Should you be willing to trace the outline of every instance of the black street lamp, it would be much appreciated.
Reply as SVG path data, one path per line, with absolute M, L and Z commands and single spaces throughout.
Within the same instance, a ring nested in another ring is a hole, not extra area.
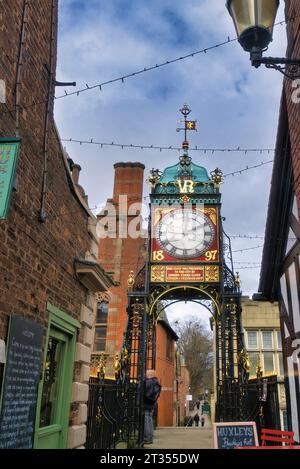
M 279 0 L 227 0 L 226 4 L 235 26 L 239 41 L 245 51 L 250 52 L 250 59 L 253 66 L 257 68 L 263 64 L 268 68 L 272 68 L 279 71 L 289 78 L 294 79 L 300 77 L 300 60 L 283 58 L 269 57 L 263 57 L 263 53 L 267 50 L 270 43 L 273 39 L 273 30 L 279 4 Z

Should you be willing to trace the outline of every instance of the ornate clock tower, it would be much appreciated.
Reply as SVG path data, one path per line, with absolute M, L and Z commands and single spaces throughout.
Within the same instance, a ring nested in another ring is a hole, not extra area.
M 163 171 L 152 169 L 148 182 L 151 186 L 150 205 L 151 213 L 149 225 L 148 262 L 131 283 L 129 291 L 128 314 L 128 327 L 125 336 L 123 352 L 123 367 L 129 382 L 136 382 L 138 387 L 143 383 L 146 367 L 155 369 L 155 331 L 157 318 L 162 308 L 171 302 L 190 301 L 198 302 L 210 310 L 213 318 L 215 340 L 214 340 L 216 415 L 217 420 L 240 421 L 247 419 L 245 404 L 246 393 L 245 389 L 249 373 L 247 356 L 244 347 L 240 316 L 241 310 L 239 277 L 234 275 L 231 254 L 230 240 L 224 232 L 222 227 L 220 186 L 223 182 L 222 172 L 218 168 L 209 174 L 205 168 L 194 163 L 189 155 L 189 144 L 187 140 L 187 130 L 196 130 L 196 122 L 188 120 L 190 109 L 185 105 L 181 111 L 184 117 L 184 127 L 185 137 L 179 162 Z M 143 412 L 141 403 L 139 415 L 142 427 Z

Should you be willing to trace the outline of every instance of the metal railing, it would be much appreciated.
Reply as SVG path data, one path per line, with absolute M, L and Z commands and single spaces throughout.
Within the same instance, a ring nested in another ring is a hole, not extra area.
M 131 384 L 127 385 L 120 381 L 106 380 L 100 380 L 96 378 L 91 378 L 89 385 L 88 414 L 87 421 L 87 428 L 86 449 L 114 449 L 119 445 L 123 445 L 128 448 L 136 445 L 138 437 L 137 419 L 135 414 L 136 410 L 137 388 L 135 384 Z

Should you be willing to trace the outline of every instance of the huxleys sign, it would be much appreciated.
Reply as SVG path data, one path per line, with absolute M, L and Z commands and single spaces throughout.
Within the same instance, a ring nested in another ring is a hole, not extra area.
M 0 138 L 0 219 L 4 219 L 7 217 L 11 195 L 13 187 L 19 151 L 20 143 L 20 139 L 6 139 Z

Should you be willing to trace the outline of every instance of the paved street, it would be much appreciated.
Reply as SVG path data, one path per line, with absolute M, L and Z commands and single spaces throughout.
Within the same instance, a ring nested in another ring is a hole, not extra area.
M 145 445 L 145 448 L 158 449 L 212 449 L 213 447 L 212 428 L 190 427 L 165 427 L 163 428 L 158 428 L 154 434 L 154 444 L 150 445 Z

